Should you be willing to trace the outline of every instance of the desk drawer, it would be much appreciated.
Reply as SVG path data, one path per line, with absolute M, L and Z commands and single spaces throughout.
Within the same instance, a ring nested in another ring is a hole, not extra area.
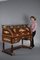
M 14 38 L 12 41 L 12 43 L 16 43 L 20 41 L 20 38 Z

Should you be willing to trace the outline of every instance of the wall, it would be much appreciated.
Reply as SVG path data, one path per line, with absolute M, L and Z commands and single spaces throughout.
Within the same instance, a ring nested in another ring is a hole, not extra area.
M 23 24 L 28 23 L 29 18 L 32 14 L 33 15 L 37 18 L 38 27 L 37 25 L 37 32 L 35 37 L 35 41 L 33 42 L 35 42 L 35 46 L 38 46 L 39 48 L 40 44 L 40 0 L 9 0 L 5 2 L 0 2 L 0 41 L 2 41 L 1 38 L 2 40 L 1 34 L 2 36 L 2 30 L 1 25 L 6 24 Z M 26 15 L 27 19 L 26 21 L 25 17 Z

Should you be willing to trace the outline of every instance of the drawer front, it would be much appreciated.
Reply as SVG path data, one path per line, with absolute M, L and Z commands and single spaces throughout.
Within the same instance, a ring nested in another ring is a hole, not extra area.
M 14 38 L 12 41 L 12 43 L 16 43 L 20 41 L 20 38 Z

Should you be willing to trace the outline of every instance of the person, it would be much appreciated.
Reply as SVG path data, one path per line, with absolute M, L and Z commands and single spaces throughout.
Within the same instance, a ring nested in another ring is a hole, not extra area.
M 31 47 L 32 49 L 34 46 L 34 37 L 36 33 L 37 23 L 36 18 L 33 16 L 30 17 L 31 22 L 31 26 L 30 26 L 32 34 L 32 36 Z

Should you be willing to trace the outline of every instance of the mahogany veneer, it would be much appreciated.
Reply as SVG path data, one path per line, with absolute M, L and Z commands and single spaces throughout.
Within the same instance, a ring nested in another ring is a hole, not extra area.
M 32 35 L 31 30 L 26 24 L 22 24 L 20 25 L 2 25 L 2 38 L 3 46 L 3 50 L 2 51 L 8 54 L 13 55 L 13 51 L 16 49 L 23 47 L 24 48 L 28 48 L 26 47 L 30 48 L 31 47 Z M 24 46 L 23 44 L 23 40 L 30 40 L 30 46 Z M 22 45 L 15 47 L 13 47 L 14 42 L 15 43 L 18 43 L 21 39 L 22 41 Z M 11 44 L 11 48 L 7 49 L 5 49 L 5 42 L 10 43 Z

